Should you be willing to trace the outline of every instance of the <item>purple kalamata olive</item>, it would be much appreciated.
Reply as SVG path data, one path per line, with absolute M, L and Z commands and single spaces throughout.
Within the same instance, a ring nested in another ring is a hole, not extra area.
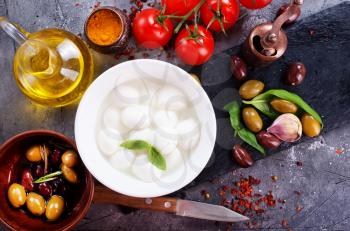
M 26 190 L 30 192 L 33 190 L 34 186 L 33 181 L 33 177 L 31 172 L 29 168 L 25 168 L 27 169 L 24 169 L 22 173 L 21 184 L 25 189 Z
M 275 149 L 279 147 L 281 143 L 281 140 L 277 138 L 277 137 L 272 134 L 265 131 L 260 131 L 256 136 L 259 143 L 264 147 L 270 149 Z
M 63 179 L 61 178 L 57 178 L 59 179 L 56 179 L 50 182 L 51 187 L 52 185 L 53 194 L 57 194 L 63 196 L 64 196 L 67 190 L 67 188 Z
M 233 56 L 231 59 L 231 71 L 233 75 L 237 80 L 241 81 L 245 79 L 246 79 L 247 75 L 247 68 L 246 64 L 241 58 L 237 56 Z
M 38 185 L 38 193 L 44 197 L 44 198 L 48 199 L 52 194 L 52 190 L 53 192 L 51 185 L 47 182 L 43 182 Z
M 285 25 L 289 25 L 294 23 L 299 17 L 301 13 L 301 12 L 300 8 L 298 8 L 295 14 L 294 14 L 283 24 Z M 286 4 L 286 5 L 281 6 L 278 11 L 277 13 L 277 17 L 284 13 L 288 8 L 289 10 L 290 4 Z
M 254 161 L 253 160 L 251 157 L 250 153 L 244 148 L 241 145 L 237 144 L 235 144 L 233 150 L 233 157 L 238 164 L 243 167 L 247 167 L 252 166 Z
M 49 162 L 50 160 L 50 164 L 52 164 L 56 166 L 60 165 L 61 161 L 61 158 L 62 154 L 61 150 L 57 149 L 54 149 L 50 155 Z
M 289 85 L 295 86 L 300 84 L 304 79 L 307 73 L 306 68 L 304 64 L 300 62 L 296 62 L 289 65 L 288 71 L 287 73 L 285 82 Z
M 42 164 L 33 164 L 31 168 L 32 173 L 35 178 L 38 178 L 43 176 L 44 174 L 44 165 Z

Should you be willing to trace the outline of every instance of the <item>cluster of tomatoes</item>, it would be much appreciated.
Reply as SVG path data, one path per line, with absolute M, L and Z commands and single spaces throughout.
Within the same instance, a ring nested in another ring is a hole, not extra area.
M 238 19 L 240 9 L 237 0 L 161 0 L 162 9 L 150 8 L 142 10 L 137 13 L 133 21 L 133 34 L 136 41 L 140 46 L 153 49 L 162 47 L 169 43 L 174 33 L 178 33 L 175 42 L 175 50 L 176 54 L 185 64 L 194 65 L 199 65 L 208 61 L 214 52 L 214 39 L 211 32 L 218 32 L 222 31 L 224 33 L 234 25 Z M 239 0 L 241 5 L 249 9 L 260 9 L 270 4 L 273 0 Z M 197 23 L 198 17 L 201 21 L 202 25 Z M 180 30 L 183 24 L 186 25 Z M 175 22 L 177 25 L 175 29 Z

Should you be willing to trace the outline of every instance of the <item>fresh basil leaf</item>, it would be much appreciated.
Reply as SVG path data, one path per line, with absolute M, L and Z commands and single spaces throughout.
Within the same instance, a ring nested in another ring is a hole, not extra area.
M 238 132 L 238 136 L 244 141 L 250 145 L 263 154 L 265 154 L 265 151 L 263 147 L 259 145 L 254 134 L 248 130 L 242 127 L 240 120 L 241 115 L 240 114 L 240 107 L 237 101 L 234 101 L 230 103 L 226 105 L 225 105 L 224 109 L 229 112 L 230 116 L 231 125 L 235 131 L 235 136 Z
M 153 165 L 162 170 L 166 170 L 166 161 L 162 154 L 153 146 L 147 142 L 143 140 L 128 140 L 124 142 L 119 146 L 132 150 L 146 150 L 148 154 L 148 159 Z
M 151 146 L 148 151 L 148 160 L 155 166 L 161 170 L 166 170 L 166 161 L 162 154 L 158 151 L 155 147 Z
M 231 125 L 235 130 L 239 130 L 241 126 L 240 123 L 240 107 L 237 101 L 234 101 L 224 106 L 224 109 L 229 112 L 230 116 Z
M 151 145 L 145 141 L 141 140 L 128 140 L 119 145 L 127 149 L 134 150 L 141 150 L 148 149 Z
M 259 110 L 271 118 L 275 118 L 272 113 L 270 114 L 267 109 L 268 106 L 272 112 L 273 111 L 270 106 L 269 102 L 274 96 L 294 103 L 300 107 L 303 110 L 315 118 L 322 126 L 323 128 L 323 123 L 321 118 L 317 112 L 310 106 L 299 96 L 286 90 L 280 89 L 273 89 L 257 96 L 250 101 L 242 101 L 246 104 L 250 104 L 254 106 Z M 260 106 L 263 104 L 264 102 L 264 106 Z
M 244 141 L 250 145 L 263 154 L 265 154 L 265 150 L 264 149 L 257 141 L 255 134 L 254 134 L 248 130 L 244 128 L 243 128 L 238 131 L 238 133 L 239 137 Z
M 257 99 L 259 100 L 243 101 L 243 103 L 252 105 L 260 111 L 267 116 L 272 119 L 274 119 L 278 117 L 278 113 L 275 112 L 269 104 L 270 100 L 264 99 Z

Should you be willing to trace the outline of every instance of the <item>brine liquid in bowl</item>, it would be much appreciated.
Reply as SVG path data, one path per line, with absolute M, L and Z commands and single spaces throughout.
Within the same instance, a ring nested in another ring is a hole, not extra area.
M 133 79 L 116 85 L 108 95 L 100 109 L 98 119 L 96 130 L 96 142 L 99 150 L 110 165 L 115 169 L 144 182 L 152 182 L 161 181 L 165 177 L 169 177 L 174 171 L 184 167 L 185 163 L 191 153 L 198 145 L 201 135 L 201 126 L 199 122 L 198 115 L 194 109 L 189 96 L 177 86 L 170 83 L 164 80 L 142 79 Z M 150 162 L 148 157 L 147 150 L 129 150 L 119 145 L 128 140 L 142 140 L 147 142 L 156 148 L 164 158 L 166 162 L 166 170 L 161 170 Z

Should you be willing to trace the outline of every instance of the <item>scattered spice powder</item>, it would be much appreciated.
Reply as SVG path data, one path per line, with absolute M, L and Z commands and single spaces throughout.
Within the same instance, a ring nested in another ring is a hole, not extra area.
M 303 163 L 300 161 L 296 161 L 296 165 L 299 166 L 303 166 Z
M 99 45 L 110 45 L 117 41 L 120 36 L 122 32 L 122 24 L 121 20 L 118 15 L 111 10 L 103 9 L 104 10 L 99 10 L 94 13 L 88 20 L 87 27 L 87 35 L 92 42 Z

